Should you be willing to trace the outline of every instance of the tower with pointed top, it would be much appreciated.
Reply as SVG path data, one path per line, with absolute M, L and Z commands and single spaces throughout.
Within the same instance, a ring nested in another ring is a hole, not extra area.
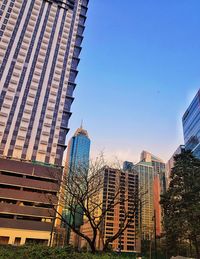
M 76 167 L 81 167 L 88 168 L 89 164 L 90 144 L 90 138 L 89 138 L 87 130 L 83 129 L 82 122 L 81 125 L 76 131 L 73 137 L 69 140 L 68 145 L 67 153 L 66 162 L 65 166 L 69 173 L 74 171 Z

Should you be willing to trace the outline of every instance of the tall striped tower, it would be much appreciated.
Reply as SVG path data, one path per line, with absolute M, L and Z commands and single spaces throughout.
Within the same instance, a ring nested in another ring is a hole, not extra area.
M 83 37 L 84 25 L 86 18 L 88 0 L 1 0 L 0 3 L 0 155 L 5 156 L 28 160 L 34 160 L 52 164 L 61 165 L 65 147 L 65 138 L 68 131 L 68 121 L 71 115 L 70 108 L 73 101 L 73 91 L 76 85 L 75 80 L 78 72 L 77 67 L 79 61 L 80 47 Z

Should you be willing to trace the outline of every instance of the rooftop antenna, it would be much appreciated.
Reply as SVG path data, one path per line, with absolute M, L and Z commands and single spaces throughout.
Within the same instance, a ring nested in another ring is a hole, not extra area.
M 81 124 L 80 128 L 83 129 L 83 120 L 81 120 Z

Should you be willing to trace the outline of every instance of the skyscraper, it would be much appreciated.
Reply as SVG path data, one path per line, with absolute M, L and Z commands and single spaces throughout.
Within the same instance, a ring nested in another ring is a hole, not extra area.
M 123 170 L 126 171 L 128 170 L 129 171 L 133 170 L 134 164 L 132 162 L 128 161 L 124 161 L 123 164 Z
M 194 98 L 188 108 L 184 114 L 182 119 L 184 136 L 185 148 L 187 150 L 191 150 L 196 157 L 199 158 L 200 158 L 200 90 L 199 90 Z
M 139 185 L 142 193 L 146 193 L 142 197 L 141 219 L 143 239 L 151 239 L 152 235 L 155 230 L 154 225 L 156 220 L 156 234 L 159 236 L 161 233 L 161 217 L 162 211 L 161 213 L 160 199 L 160 195 L 166 191 L 166 180 L 165 163 L 161 159 L 146 151 L 141 152 L 141 161 L 136 165 L 136 169 L 139 174 Z
M 61 165 L 65 147 L 65 138 L 68 131 L 68 121 L 71 115 L 70 108 L 73 101 L 73 91 L 76 85 L 75 80 L 78 72 L 77 67 L 79 61 L 80 47 L 83 37 L 84 25 L 86 18 L 88 0 L 65 0 L 61 1 L 53 0 L 9 0 L 0 2 L 0 118 L 0 155 Z
M 142 239 L 145 240 L 151 240 L 153 235 L 154 229 L 154 224 L 153 220 L 154 212 L 154 191 L 153 187 L 155 174 L 154 171 L 153 167 L 150 163 L 144 162 L 139 162 L 139 163 L 135 165 L 135 169 L 138 173 L 139 181 L 139 186 L 141 198 L 141 206 L 140 211 L 141 223 L 141 227 Z
M 78 73 L 77 69 L 86 16 L 88 0 L 1 0 L 0 5 L 0 165 L 0 204 L 0 243 L 21 244 L 31 241 L 45 243 L 49 243 L 55 220 L 55 212 L 58 202 L 57 196 L 62 175 L 62 161 L 65 148 L 65 138 L 68 131 L 68 121 L 71 115 L 70 108 L 73 101 L 73 91 L 76 85 L 75 80 Z M 46 197 L 53 197 L 51 201 Z
M 70 174 L 74 173 L 76 169 L 81 171 L 79 172 L 88 174 L 89 164 L 90 144 L 90 140 L 88 134 L 88 132 L 81 126 L 76 131 L 74 135 L 69 141 L 68 145 L 66 161 L 65 166 L 65 175 L 67 175 L 69 182 L 70 180 Z M 83 223 L 83 214 L 82 210 L 78 208 L 77 211 L 74 224 L 75 224 L 77 228 L 81 228 L 80 227 Z M 69 211 L 65 208 L 63 210 L 63 217 L 65 217 L 66 221 L 70 221 L 71 223 L 71 215 Z M 67 239 L 67 243 L 69 242 L 72 235 L 70 230 L 66 225 Z M 70 195 L 67 199 L 71 199 Z
M 141 161 L 149 163 L 153 166 L 154 172 L 158 174 L 160 181 L 160 187 L 161 193 L 164 193 L 166 190 L 166 178 L 165 174 L 166 174 L 165 164 L 163 160 L 155 156 L 149 152 L 145 151 L 142 151 L 141 156 Z
M 89 164 L 90 143 L 90 138 L 89 140 L 88 132 L 84 129 L 83 128 L 81 124 L 81 127 L 77 129 L 74 135 L 70 140 L 68 144 L 67 154 L 66 163 L 66 170 L 68 170 L 68 172 L 72 172 L 75 168 L 80 166 L 83 167 L 88 168 Z

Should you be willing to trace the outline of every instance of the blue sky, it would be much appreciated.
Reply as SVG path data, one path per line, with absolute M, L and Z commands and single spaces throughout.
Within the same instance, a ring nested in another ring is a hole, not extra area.
M 72 106 L 72 115 L 69 125 L 71 129 L 67 137 L 67 141 L 80 124 L 82 118 L 84 122 L 84 127 L 88 130 L 92 143 L 92 157 L 96 156 L 99 152 L 103 151 L 107 159 L 111 160 L 116 157 L 120 160 L 138 161 L 141 150 L 147 150 L 167 161 L 179 144 L 183 144 L 183 138 L 181 120 L 182 115 L 200 86 L 200 35 L 199 31 L 200 21 L 200 0 L 128 0 L 124 1 L 114 0 L 91 0 L 89 4 L 88 16 L 84 39 L 76 91 L 74 92 L 75 100 Z

